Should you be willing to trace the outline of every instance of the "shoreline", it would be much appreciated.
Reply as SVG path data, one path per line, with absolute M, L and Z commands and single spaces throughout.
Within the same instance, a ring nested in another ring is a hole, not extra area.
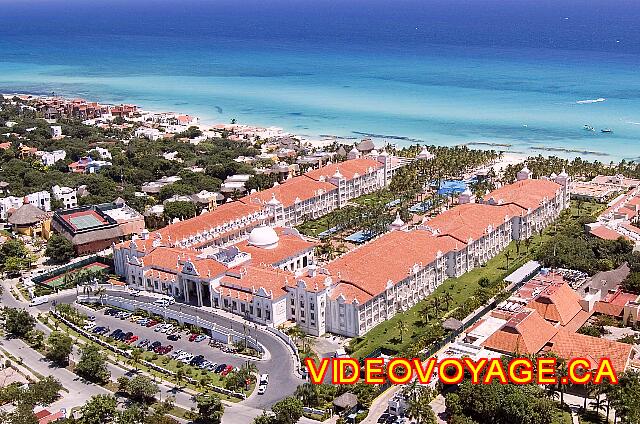
M 165 114 L 186 115 L 196 118 L 197 123 L 189 125 L 197 127 L 202 130 L 215 130 L 215 127 L 227 129 L 259 130 L 276 132 L 278 138 L 290 137 L 299 139 L 301 143 L 316 149 L 324 148 L 334 143 L 346 146 L 352 146 L 364 138 L 370 138 L 377 149 L 381 149 L 388 145 L 401 148 L 413 145 L 458 146 L 467 146 L 472 149 L 484 150 L 489 149 L 522 158 L 539 155 L 546 156 L 556 156 L 570 160 L 583 155 L 598 160 L 607 157 L 618 159 L 605 152 L 576 148 L 567 148 L 548 146 L 523 146 L 505 141 L 483 141 L 472 138 L 470 140 L 456 143 L 438 143 L 413 137 L 388 134 L 382 134 L 353 130 L 350 135 L 342 135 L 321 133 L 316 136 L 293 131 L 277 125 L 264 125 L 236 122 L 232 124 L 214 120 L 209 116 L 202 118 L 198 115 L 176 111 L 155 109 L 148 109 L 136 103 L 103 103 L 78 97 L 29 92 L 0 93 L 6 97 L 27 97 L 33 100 L 54 98 L 71 101 L 76 99 L 105 106 L 135 105 L 138 111 L 144 114 L 160 115 Z M 526 151 L 511 151 L 512 148 L 523 149 Z

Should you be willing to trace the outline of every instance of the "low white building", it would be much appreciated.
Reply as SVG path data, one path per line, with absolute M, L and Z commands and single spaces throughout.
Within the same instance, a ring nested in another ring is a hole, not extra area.
M 101 147 L 96 147 L 92 149 L 87 153 L 96 152 L 100 159 L 107 160 L 111 160 L 112 156 L 110 152 L 106 149 Z
M 57 162 L 66 159 L 66 152 L 63 150 L 56 150 L 50 152 L 38 151 L 36 154 L 40 156 L 41 163 L 45 166 L 52 166 Z
M 52 192 L 54 199 L 61 201 L 64 209 L 69 209 L 74 208 L 78 206 L 77 193 L 75 189 L 68 187 L 61 187 L 57 185 L 52 187 Z
M 39 192 L 36 192 L 23 197 L 8 196 L 4 198 L 0 198 L 0 219 L 6 220 L 11 210 L 16 210 L 26 203 L 28 203 L 46 212 L 50 211 L 51 207 L 50 203 L 51 197 L 50 193 L 46 191 Z
M 62 129 L 62 127 L 60 126 L 51 126 L 50 129 L 50 131 L 52 138 L 59 138 L 63 136 Z

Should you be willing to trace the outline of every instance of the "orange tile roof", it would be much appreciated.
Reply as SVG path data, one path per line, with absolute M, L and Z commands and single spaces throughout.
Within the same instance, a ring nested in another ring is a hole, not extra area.
M 629 238 L 603 225 L 599 225 L 590 229 L 590 234 L 601 239 L 606 240 L 616 240 L 620 237 L 630 240 Z
M 209 229 L 252 215 L 260 211 L 260 207 L 239 202 L 231 202 L 221 205 L 213 210 L 197 216 L 193 218 L 172 224 L 155 232 L 162 235 L 163 242 L 167 243 L 169 236 L 172 243 L 184 238 Z
M 563 327 L 566 331 L 575 332 L 581 327 L 585 324 L 592 315 L 594 311 L 590 311 L 580 310 L 576 316 Z
M 268 267 L 254 266 L 241 266 L 229 270 L 225 276 L 220 280 L 220 285 L 223 290 L 234 290 L 249 291 L 255 293 L 262 287 L 269 293 L 272 292 L 272 299 L 277 299 L 287 294 L 285 287 L 289 281 L 293 281 L 296 277 L 292 273 L 278 269 Z
M 276 230 L 279 236 L 279 241 L 277 247 L 270 249 L 259 248 L 248 244 L 248 239 L 236 244 L 240 251 L 245 252 L 250 254 L 252 259 L 252 264 L 258 264 L 275 265 L 287 259 L 301 254 L 306 251 L 314 248 L 318 243 L 309 241 L 301 237 L 291 234 L 284 234 L 282 227 Z
M 359 289 L 359 294 L 350 293 L 351 298 L 355 296 L 363 300 L 367 300 L 383 292 L 386 288 L 387 282 L 391 281 L 395 284 L 408 276 L 410 268 L 416 264 L 425 266 L 434 261 L 438 252 L 445 253 L 453 250 L 458 242 L 449 237 L 434 237 L 430 232 L 422 230 L 414 230 L 409 232 L 395 231 L 386 234 L 345 254 L 327 265 L 329 271 L 335 281 L 346 283 L 343 287 L 347 288 L 349 284 Z M 334 288 L 335 297 L 340 294 Z
M 486 234 L 486 229 L 490 226 L 494 229 L 503 224 L 507 219 L 520 214 L 525 210 L 512 205 L 497 206 L 482 204 L 470 203 L 456 206 L 446 211 L 441 213 L 429 220 L 424 222 L 424 225 L 438 231 L 440 235 L 448 235 L 466 244 L 469 239 L 476 240 Z
M 616 317 L 621 317 L 624 309 L 624 305 L 619 305 L 600 301 L 596 301 L 594 307 L 594 312 L 597 313 L 611 316 Z
M 178 262 L 186 260 L 187 257 L 195 258 L 198 253 L 194 251 L 189 251 L 185 249 L 172 248 L 163 246 L 155 248 L 144 256 L 142 260 L 144 266 L 168 270 L 177 270 L 181 268 Z
M 191 260 L 198 275 L 203 278 L 215 277 L 224 273 L 227 269 L 225 265 L 213 259 L 205 258 L 197 258 L 199 252 L 187 249 L 183 249 L 166 247 L 161 246 L 155 248 L 142 258 L 144 266 L 171 272 L 179 272 L 186 261 Z
M 515 182 L 515 183 L 503 186 L 495 190 L 484 196 L 485 201 L 492 199 L 499 203 L 513 203 L 526 209 L 530 208 L 537 209 L 544 198 L 550 199 L 554 198 L 562 186 L 555 182 L 547 180 L 535 179 L 528 179 Z
M 551 341 L 552 345 L 550 351 L 555 353 L 562 358 L 567 359 L 578 357 L 584 357 L 589 360 L 592 365 L 592 369 L 596 367 L 600 360 L 605 357 L 609 358 L 613 366 L 617 373 L 623 372 L 626 368 L 633 345 L 628 344 L 571 332 L 561 329 Z
M 526 309 L 516 314 L 505 324 L 481 344 L 488 349 L 508 354 L 516 353 L 521 354 L 534 354 L 540 351 L 556 334 L 558 330 L 553 326 L 542 318 L 535 310 Z
M 329 296 L 332 300 L 336 300 L 338 297 L 343 296 L 346 303 L 352 303 L 355 299 L 358 303 L 362 304 L 372 298 L 370 294 L 356 286 L 350 283 L 346 282 L 340 282 L 332 289 Z
M 327 182 L 316 181 L 304 175 L 289 179 L 283 183 L 272 188 L 251 194 L 240 199 L 240 201 L 248 205 L 261 206 L 270 201 L 275 194 L 276 199 L 282 203 L 285 208 L 292 206 L 298 201 L 304 201 L 317 196 L 322 193 L 329 192 L 336 189 L 336 186 Z
M 350 180 L 354 178 L 357 173 L 360 177 L 361 176 L 379 168 L 383 165 L 376 160 L 368 158 L 359 158 L 337 163 L 329 164 L 318 169 L 312 170 L 304 174 L 312 179 L 319 181 L 323 176 L 326 182 L 339 170 L 340 173 L 345 179 Z
M 545 288 L 541 293 L 528 303 L 527 307 L 537 310 L 540 315 L 547 321 L 558 322 L 563 326 L 568 324 L 582 309 L 579 302 L 580 298 L 576 292 L 565 283 L 554 283 Z
M 617 305 L 624 306 L 630 301 L 637 301 L 639 296 L 636 294 L 625 292 L 621 290 L 617 290 L 613 295 L 609 295 L 605 296 L 604 301 L 610 303 Z

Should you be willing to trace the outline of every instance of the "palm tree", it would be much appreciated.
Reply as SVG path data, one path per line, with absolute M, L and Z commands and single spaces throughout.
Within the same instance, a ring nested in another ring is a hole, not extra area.
M 102 306 L 103 304 L 104 306 L 104 299 L 107 293 L 105 288 L 103 287 L 99 287 L 95 290 L 94 294 L 99 297 Z
M 443 301 L 444 301 L 446 305 L 446 309 L 449 310 L 450 302 L 452 302 L 454 300 L 451 294 L 447 291 L 443 293 Z
M 398 328 L 400 332 L 401 338 L 401 343 L 403 342 L 403 338 L 404 332 L 407 328 L 407 324 L 406 323 L 403 319 L 399 319 L 398 322 Z
M 138 366 L 141 362 L 143 353 L 141 349 L 137 348 L 131 352 L 131 356 L 129 362 L 132 366 L 133 365 L 137 373 L 138 370 Z
M 509 268 L 509 262 L 511 258 L 511 253 L 510 249 L 507 249 L 506 251 L 505 249 L 506 266 L 506 268 L 504 269 L 508 270 Z
M 175 375 L 176 383 L 176 388 L 180 388 L 183 381 L 185 377 L 185 372 L 183 368 L 178 368 L 176 371 Z

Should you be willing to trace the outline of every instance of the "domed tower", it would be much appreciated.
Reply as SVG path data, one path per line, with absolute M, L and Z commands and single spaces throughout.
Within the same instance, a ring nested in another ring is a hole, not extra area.
M 264 249 L 272 249 L 277 247 L 279 242 L 279 237 L 274 229 L 265 225 L 261 225 L 254 228 L 250 233 L 248 241 L 249 245 Z
M 525 164 L 525 165 L 522 170 L 518 172 L 516 177 L 517 181 L 519 181 L 531 179 L 532 175 L 532 173 Z

